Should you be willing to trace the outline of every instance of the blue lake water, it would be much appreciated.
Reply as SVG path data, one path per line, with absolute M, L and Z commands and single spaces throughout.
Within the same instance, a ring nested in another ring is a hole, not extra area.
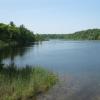
M 68 100 L 100 100 L 100 41 L 74 41 L 56 40 L 52 40 L 48 41 L 45 41 L 40 43 L 36 43 L 33 45 L 28 46 L 24 47 L 20 47 L 6 48 L 4 50 L 0 51 L 0 58 L 3 63 L 8 64 L 14 63 L 15 64 L 19 66 L 30 65 L 36 65 L 44 67 L 59 74 L 59 75 L 63 75 L 72 77 L 75 80 L 70 82 L 70 84 L 74 84 L 74 88 L 73 86 L 72 90 L 75 93 L 71 94 Z M 69 90 L 71 91 L 71 89 Z
M 97 73 L 100 69 L 100 41 L 72 41 L 56 40 L 53 40 L 49 41 L 45 41 L 41 43 L 37 44 L 37 43 L 33 45 L 26 47 L 20 48 L 16 48 L 13 50 L 12 51 L 13 53 L 6 57 L 6 53 L 5 55 L 5 59 L 7 60 L 3 61 L 8 64 L 11 60 L 11 56 L 13 56 L 14 62 L 15 64 L 23 66 L 26 65 L 37 65 L 45 67 L 50 69 L 51 70 L 61 73 L 65 73 L 69 72 L 71 73 L 78 72 L 90 72 L 88 71 L 94 72 L 96 71 Z M 18 53 L 17 55 L 16 53 L 17 51 Z M 15 55 L 14 54 L 15 52 Z

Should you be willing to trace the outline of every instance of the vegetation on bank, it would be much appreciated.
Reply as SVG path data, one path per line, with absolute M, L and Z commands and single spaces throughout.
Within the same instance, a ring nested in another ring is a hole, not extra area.
M 17 44 L 21 43 L 19 44 L 23 43 L 22 44 L 24 43 L 33 42 L 35 41 L 35 37 L 32 31 L 31 31 L 24 27 L 26 26 L 22 25 L 21 24 L 18 28 L 13 22 L 9 22 L 11 23 L 9 24 L 0 23 L 0 40 L 6 43 L 10 43 L 8 44 L 12 43 L 16 43 L 14 44 L 19 43 Z
M 36 96 L 41 93 L 45 92 L 56 83 L 57 79 L 57 76 L 53 73 L 46 70 L 40 67 L 27 66 L 25 67 L 19 66 L 15 66 L 14 61 L 14 56 L 18 55 L 23 56 L 24 53 L 28 50 L 23 48 L 19 53 L 19 48 L 24 46 L 28 45 L 28 46 L 35 43 L 35 41 L 41 41 L 43 40 L 41 36 L 38 34 L 34 35 L 34 33 L 26 28 L 25 27 L 24 25 L 17 26 L 12 22 L 9 23 L 11 24 L 6 24 L 0 23 L 0 48 L 3 48 L 1 49 L 0 50 L 0 100 L 36 100 Z M 9 57 L 10 57 L 11 62 L 10 65 L 6 65 L 2 64 L 2 60 L 8 57 Z
M 76 32 L 73 34 L 71 34 L 65 37 L 66 39 L 70 39 L 81 40 L 100 40 L 100 29 L 90 29 L 88 30 Z
M 0 66 L 0 100 L 36 100 L 36 96 L 40 94 L 41 93 L 45 92 L 56 83 L 57 79 L 56 75 L 55 75 L 52 73 L 40 67 L 37 67 L 27 66 L 23 68 L 9 65 L 10 66 L 6 66 L 2 64 Z
M 82 31 L 76 32 L 72 34 L 35 34 L 31 31 L 27 29 L 24 25 L 17 26 L 13 23 L 15 22 L 11 22 L 8 24 L 0 23 L 0 47 L 1 47 L 5 46 L 4 47 L 8 45 L 21 44 L 26 44 L 31 42 L 40 41 L 52 39 L 60 39 L 75 40 L 100 40 L 100 29 L 90 29 Z
M 15 44 L 21 45 L 22 44 L 23 45 L 31 42 L 40 41 L 44 40 L 44 38 L 43 38 L 38 34 L 35 35 L 33 32 L 26 28 L 23 24 L 19 26 L 17 26 L 13 23 L 15 22 L 11 22 L 8 24 L 0 23 L 0 48 L 3 47 L 10 45 L 17 45 Z
M 42 34 L 41 36 L 46 39 L 60 39 L 73 40 L 100 40 L 100 29 L 89 29 L 87 30 L 76 32 L 72 34 Z

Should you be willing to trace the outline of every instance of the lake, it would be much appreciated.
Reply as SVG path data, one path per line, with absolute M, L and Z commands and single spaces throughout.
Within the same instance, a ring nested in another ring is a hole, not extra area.
M 74 41 L 56 40 L 49 40 L 51 41 L 46 41 L 38 43 L 35 43 L 32 45 L 24 47 L 19 47 L 19 46 L 11 48 L 5 48 L 5 49 L 0 51 L 0 58 L 3 63 L 8 64 L 14 63 L 15 64 L 19 66 L 30 65 L 36 65 L 44 67 L 59 74 L 60 75 L 69 76 L 73 78 L 74 80 L 73 82 L 76 88 L 78 87 L 78 89 L 75 90 L 74 97 L 72 96 L 68 98 L 70 98 L 69 100 L 86 100 L 87 97 L 88 99 L 89 100 L 100 100 L 100 98 L 99 93 L 100 95 L 100 41 Z M 78 99 L 79 97 L 76 96 L 81 96 L 80 99 Z M 99 98 L 99 99 L 91 99 L 93 98 Z M 77 85 L 78 83 L 78 86 Z
M 36 43 L 33 45 L 28 46 L 24 47 L 18 47 L 8 48 L 4 50 L 3 50 L 2 54 L 2 58 L 0 59 L 4 59 L 3 62 L 7 64 L 9 64 L 12 59 L 14 63 L 21 66 L 28 65 L 36 65 L 45 67 L 50 69 L 51 70 L 55 71 L 59 73 L 63 73 L 70 72 L 70 73 L 89 72 L 99 71 L 100 67 L 100 41 L 72 41 L 56 40 L 52 40 L 50 41 L 45 41 L 40 43 Z

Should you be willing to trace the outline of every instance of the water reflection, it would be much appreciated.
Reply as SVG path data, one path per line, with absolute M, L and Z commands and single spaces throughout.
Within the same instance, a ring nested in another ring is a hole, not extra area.
M 38 45 L 37 46 L 42 43 L 37 42 L 35 43 L 28 44 L 28 47 L 27 45 L 21 46 L 23 45 L 19 46 L 13 46 L 7 47 L 0 49 L 0 64 L 4 63 L 3 62 L 3 60 L 8 59 L 10 60 L 9 64 L 13 66 L 14 65 L 15 57 L 18 56 L 22 57 L 31 49 L 32 49 L 33 51 L 34 45 Z M 30 48 L 31 46 L 32 48 Z
M 9 62 L 7 62 L 13 66 L 14 66 L 14 62 L 17 66 L 17 64 L 21 66 L 28 64 L 33 66 L 34 64 L 36 65 L 38 64 L 49 69 L 64 75 L 64 76 L 68 76 L 72 77 L 73 81 L 72 80 L 68 83 L 70 84 L 74 83 L 73 84 L 73 86 L 71 85 L 71 89 L 68 87 L 66 87 L 66 83 L 67 84 L 69 80 L 65 83 L 61 84 L 63 85 L 60 84 L 60 88 L 62 85 L 62 89 L 65 85 L 65 89 L 69 88 L 69 90 L 63 92 L 63 90 L 58 89 L 58 97 L 62 95 L 61 94 L 65 93 L 65 98 L 68 91 L 70 93 L 66 100 L 100 100 L 100 95 L 99 97 L 100 91 L 100 50 L 100 41 L 47 41 L 40 45 L 42 43 L 36 43 L 29 46 L 21 46 L 5 48 L 1 50 L 0 51 L 0 62 L 2 65 L 2 61 L 5 60 L 5 62 L 8 61 L 4 59 L 9 59 Z M 99 99 L 91 99 L 93 98 L 97 98 L 97 95 Z M 10 69 L 13 70 L 13 69 L 14 68 Z M 18 57 L 19 55 L 20 57 Z M 21 57 L 21 59 L 19 58 Z M 4 70 L 6 70 L 5 68 Z M 59 100 L 58 98 L 57 100 Z

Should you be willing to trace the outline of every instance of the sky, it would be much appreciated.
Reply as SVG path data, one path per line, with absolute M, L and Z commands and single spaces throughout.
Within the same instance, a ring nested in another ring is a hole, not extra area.
M 23 24 L 29 29 L 35 32 L 35 33 L 46 34 L 64 34 L 71 33 L 82 30 L 96 28 L 100 28 L 100 0 L 0 0 L 0 23 L 8 23 L 11 21 L 15 21 L 13 22 L 17 25 Z

